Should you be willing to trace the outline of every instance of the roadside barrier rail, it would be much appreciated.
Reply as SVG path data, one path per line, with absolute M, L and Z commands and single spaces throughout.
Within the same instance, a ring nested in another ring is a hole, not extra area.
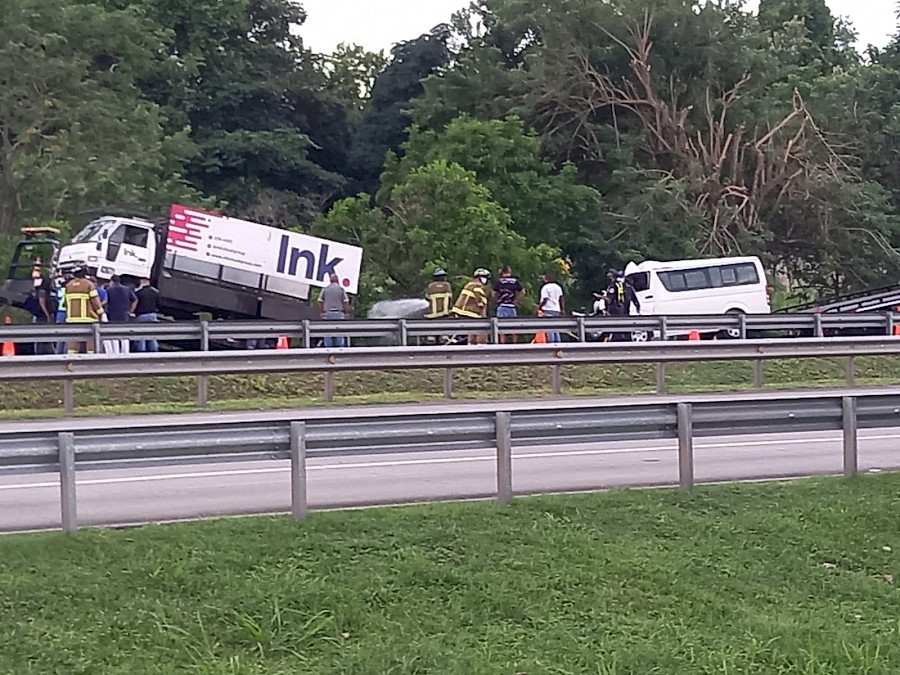
M 513 319 L 458 320 L 374 320 L 271 322 L 259 321 L 180 321 L 152 323 L 99 323 L 83 326 L 68 324 L 28 324 L 0 325 L 0 342 L 93 341 L 96 347 L 104 340 L 127 339 L 156 339 L 166 341 L 195 343 L 197 350 L 207 350 L 213 341 L 270 339 L 284 336 L 296 339 L 298 347 L 313 348 L 321 338 L 334 335 L 346 336 L 351 340 L 386 340 L 402 345 L 440 336 L 462 336 L 479 333 L 491 335 L 495 343 L 500 334 L 529 335 L 540 332 L 564 333 L 571 340 L 585 342 L 595 333 L 632 333 L 644 338 L 664 339 L 674 334 L 730 332 L 730 337 L 744 339 L 755 334 L 795 332 L 814 337 L 822 337 L 831 332 L 866 331 L 892 336 L 900 325 L 900 314 L 886 313 L 813 314 L 799 314 L 668 316 L 588 317 L 548 318 L 524 317 Z
M 745 361 L 754 363 L 754 387 L 763 389 L 763 361 L 776 359 L 815 358 L 846 358 L 845 374 L 848 387 L 854 384 L 856 358 L 867 356 L 900 356 L 900 340 L 878 337 L 853 337 L 849 338 L 811 338 L 732 341 L 627 343 L 570 343 L 564 344 L 401 347 L 203 352 L 146 353 L 125 355 L 89 354 L 0 359 L 0 381 L 63 381 L 65 409 L 74 409 L 73 382 L 84 379 L 174 376 L 198 376 L 198 405 L 205 406 L 208 398 L 208 377 L 212 375 L 283 373 L 325 373 L 325 400 L 334 400 L 334 372 L 424 369 L 442 369 L 444 373 L 444 397 L 452 399 L 452 372 L 458 368 L 552 366 L 552 394 L 562 395 L 562 366 L 635 363 L 656 363 L 656 390 L 660 395 L 666 393 L 666 365 L 670 363 L 717 361 Z
M 486 404 L 436 405 L 427 410 L 406 411 L 403 406 L 373 410 L 280 411 L 271 413 L 193 414 L 80 420 L 74 433 L 66 421 L 18 422 L 0 426 L 0 474 L 58 472 L 61 478 L 61 528 L 70 533 L 77 531 L 76 470 L 188 465 L 209 462 L 291 460 L 292 512 L 297 519 L 307 514 L 306 463 L 308 459 L 377 454 L 416 453 L 496 449 L 497 498 L 506 504 L 514 494 L 514 448 L 591 443 L 616 443 L 647 440 L 676 440 L 680 487 L 694 486 L 694 438 L 727 437 L 748 434 L 785 434 L 830 431 L 843 431 L 843 474 L 849 477 L 858 473 L 858 429 L 900 427 L 900 389 L 874 391 L 802 392 L 759 395 L 721 394 L 658 398 L 646 397 L 616 401 L 514 402 L 500 403 L 498 412 Z

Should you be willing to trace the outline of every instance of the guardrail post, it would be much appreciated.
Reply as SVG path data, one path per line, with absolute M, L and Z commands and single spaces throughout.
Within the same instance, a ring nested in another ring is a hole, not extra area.
M 407 346 L 408 340 L 408 330 L 407 323 L 406 319 L 400 319 L 398 323 L 399 339 L 399 344 L 403 346 Z
M 308 509 L 307 488 L 306 453 L 306 435 L 305 422 L 299 421 L 290 422 L 290 448 L 291 470 L 291 494 L 292 516 L 295 520 L 302 520 L 306 518 Z
M 694 486 L 693 450 L 693 426 L 692 405 L 688 403 L 678 403 L 677 408 L 678 458 L 679 468 L 679 483 L 682 488 L 689 489 Z
M 754 389 L 760 390 L 764 388 L 764 378 L 763 363 L 762 359 L 757 359 L 753 361 L 754 379 Z
M 97 321 L 92 324 L 92 328 L 94 347 L 94 354 L 103 354 L 101 335 L 100 327 L 100 323 L 101 322 Z
M 668 338 L 668 318 L 664 315 L 659 317 L 659 332 L 661 341 L 666 341 Z
M 747 316 L 743 313 L 738 313 L 739 331 L 739 339 L 743 340 L 747 340 Z
M 656 393 L 659 395 L 665 395 L 667 391 L 666 380 L 666 362 L 658 362 L 656 369 L 656 377 L 657 381 L 656 386 Z
M 308 319 L 304 319 L 302 323 L 302 334 L 303 348 L 308 349 L 312 346 L 310 321 Z
M 497 412 L 495 418 L 497 457 L 497 498 L 500 503 L 509 504 L 512 500 L 512 473 L 511 450 L 511 435 L 510 412 Z
M 857 399 L 851 395 L 842 398 L 843 424 L 843 471 L 845 477 L 852 477 L 858 474 L 858 434 Z
M 74 411 L 74 381 L 71 379 L 65 379 L 63 383 L 63 399 L 65 412 L 70 413 Z
M 501 343 L 500 342 L 499 319 L 497 317 L 493 317 L 489 320 L 491 321 L 490 327 L 491 335 L 491 343 L 496 345 Z
M 846 384 L 851 387 L 854 386 L 855 378 L 855 357 L 851 355 L 846 358 L 845 371 L 846 369 Z
M 893 337 L 895 325 L 895 319 L 894 312 L 893 311 L 886 313 L 886 334 Z
M 445 368 L 443 372 L 443 394 L 445 399 L 450 400 L 453 396 L 453 371 L 449 368 Z
M 562 367 L 559 363 L 552 366 L 552 396 L 561 396 L 562 392 Z
M 824 332 L 823 328 L 822 315 L 819 313 L 814 313 L 814 327 L 815 337 L 820 338 L 824 337 Z
M 209 375 L 203 374 L 198 376 L 197 381 L 197 401 L 198 407 L 206 407 L 208 403 L 209 387 Z M 201 320 L 201 334 L 200 343 L 201 351 L 208 352 L 210 347 L 209 322 L 206 320 Z
M 331 403 L 334 399 L 334 371 L 329 370 L 324 373 L 324 395 L 325 401 Z
M 585 317 L 582 316 L 577 318 L 578 330 L 578 338 L 580 343 L 586 343 L 586 334 Z
M 73 534 L 78 530 L 75 473 L 74 432 L 59 432 L 58 441 L 60 476 L 61 524 L 63 531 L 69 534 Z

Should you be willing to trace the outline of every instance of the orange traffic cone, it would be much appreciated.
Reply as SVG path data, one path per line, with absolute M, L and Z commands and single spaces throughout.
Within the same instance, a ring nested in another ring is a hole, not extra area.
M 545 344 L 548 342 L 546 333 L 537 333 L 534 338 L 532 342 L 534 344 Z
M 9 356 L 16 356 L 15 344 L 14 342 L 4 341 L 2 344 L 2 349 L 0 349 L 0 356 L 4 357 Z M 12 324 L 12 319 L 10 316 L 6 316 L 3 323 L 7 325 Z
M 290 349 L 290 342 L 287 336 L 282 336 L 277 339 L 276 348 L 278 350 L 285 350 Z
M 900 336 L 900 325 L 894 325 L 893 330 L 892 332 L 893 336 Z M 900 306 L 894 308 L 894 312 L 896 313 L 900 312 Z
M 701 336 L 700 332 L 696 330 L 692 330 L 689 334 L 689 338 L 688 336 L 689 341 L 699 341 L 701 340 Z

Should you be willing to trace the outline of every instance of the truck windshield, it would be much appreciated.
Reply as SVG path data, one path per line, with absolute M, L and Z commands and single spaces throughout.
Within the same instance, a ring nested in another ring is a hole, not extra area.
M 108 219 L 104 219 L 102 220 L 97 220 L 90 223 L 84 228 L 72 239 L 72 243 L 80 243 L 97 240 L 101 231 L 105 229 L 111 224 L 116 222 Z

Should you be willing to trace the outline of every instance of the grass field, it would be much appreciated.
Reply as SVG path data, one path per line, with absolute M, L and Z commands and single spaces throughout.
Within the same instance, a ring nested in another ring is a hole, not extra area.
M 74 395 L 79 414 L 102 414 L 196 410 L 196 377 L 78 381 Z M 323 404 L 324 379 L 322 375 L 261 375 L 257 376 L 215 376 L 210 378 L 211 409 L 257 409 Z M 442 371 L 404 371 L 400 372 L 338 373 L 335 377 L 337 403 L 380 403 L 420 401 L 442 397 Z M 546 396 L 551 393 L 551 368 L 487 368 L 462 369 L 454 373 L 454 397 L 459 399 Z M 566 395 L 601 395 L 648 392 L 655 390 L 655 366 L 638 364 L 613 366 L 566 366 L 563 370 L 563 390 Z M 669 391 L 734 391 L 750 389 L 753 379 L 751 363 L 724 362 L 668 365 Z M 764 366 L 765 384 L 771 388 L 791 388 L 842 385 L 845 380 L 845 362 L 841 359 L 767 361 Z M 8 383 L 0 391 L 0 418 L 36 417 L 62 414 L 62 385 L 55 383 Z M 892 384 L 900 382 L 900 361 L 886 357 L 861 357 L 856 360 L 857 384 Z
M 73 539 L 55 533 L 0 537 L 0 672 L 13 674 L 200 673 L 212 674 L 483 675 L 796 673 L 806 675 L 894 675 L 900 671 L 900 559 L 900 475 L 878 475 L 851 480 L 821 479 L 780 484 L 701 487 L 691 492 L 656 490 L 520 499 L 507 509 L 489 502 L 317 513 L 302 525 L 283 518 L 248 518 L 118 531 L 83 531 Z

